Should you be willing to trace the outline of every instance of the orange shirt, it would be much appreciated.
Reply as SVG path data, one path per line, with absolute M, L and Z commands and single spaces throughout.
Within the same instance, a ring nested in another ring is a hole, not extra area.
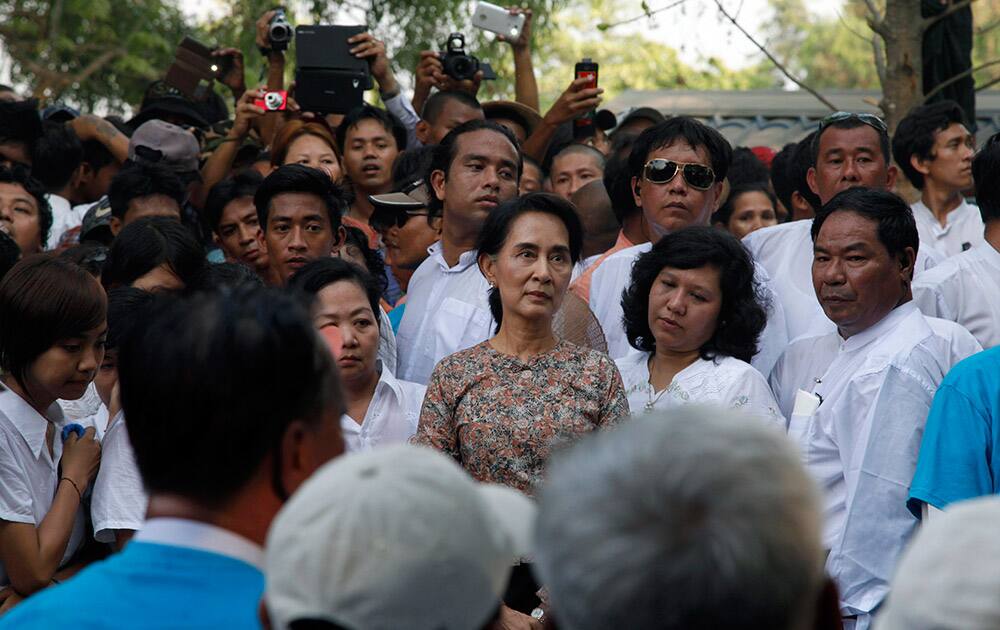
M 596 270 L 608 257 L 617 252 L 626 249 L 635 245 L 625 235 L 621 230 L 614 245 L 597 259 L 576 281 L 571 284 L 569 290 L 585 301 L 589 303 L 589 293 L 593 274 Z

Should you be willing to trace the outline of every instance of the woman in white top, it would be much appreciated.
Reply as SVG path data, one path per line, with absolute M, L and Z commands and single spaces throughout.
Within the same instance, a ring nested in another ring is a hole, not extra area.
M 0 394 L 0 583 L 1 611 L 54 582 L 58 569 L 68 562 L 85 536 L 81 500 L 99 469 L 100 446 L 91 427 L 80 436 L 71 433 L 64 443 L 61 434 L 66 421 L 56 401 L 77 399 L 85 393 L 103 359 L 106 327 L 106 296 L 98 281 L 73 262 L 48 255 L 37 255 L 21 260 L 0 282 L 0 367 L 2 371 Z
M 396 379 L 388 366 L 378 359 L 380 327 L 386 324 L 379 317 L 380 286 L 376 280 L 361 267 L 342 259 L 330 258 L 313 261 L 302 268 L 289 280 L 289 287 L 312 296 L 311 310 L 315 326 L 321 332 L 328 327 L 338 327 L 343 349 L 338 358 L 339 375 L 343 383 L 347 409 L 341 423 L 346 449 L 350 451 L 369 450 L 380 445 L 407 442 L 416 430 L 425 390 L 424 386 Z
M 757 350 L 757 340 L 766 322 L 766 312 L 757 295 L 752 261 L 738 240 L 723 231 L 705 226 L 693 226 L 667 235 L 635 261 L 630 285 L 623 295 L 624 323 L 628 341 L 637 351 L 617 361 L 632 414 L 696 402 L 746 410 L 784 428 L 784 422 L 766 379 L 748 363 Z

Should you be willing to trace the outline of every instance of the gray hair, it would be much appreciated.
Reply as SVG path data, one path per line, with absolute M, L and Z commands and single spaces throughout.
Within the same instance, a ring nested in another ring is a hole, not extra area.
M 739 412 L 690 406 L 668 412 L 637 417 L 615 430 L 589 436 L 554 460 L 542 489 L 536 533 L 536 568 L 550 594 L 556 623 L 563 630 L 622 628 L 674 628 L 786 629 L 809 624 L 823 579 L 818 495 L 793 446 L 780 433 Z

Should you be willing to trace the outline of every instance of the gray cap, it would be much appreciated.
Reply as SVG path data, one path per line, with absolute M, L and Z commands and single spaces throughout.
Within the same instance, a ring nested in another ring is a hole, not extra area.
M 198 174 L 200 149 L 198 141 L 192 133 L 180 127 L 155 118 L 140 125 L 129 140 L 128 159 L 142 163 L 156 163 L 162 165 L 183 178 Z

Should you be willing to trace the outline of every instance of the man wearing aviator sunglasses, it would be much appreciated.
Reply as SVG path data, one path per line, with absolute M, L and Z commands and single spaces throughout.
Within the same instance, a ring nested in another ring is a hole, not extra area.
M 630 282 L 632 262 L 665 235 L 693 225 L 708 225 L 711 217 L 720 204 L 723 184 L 732 155 L 731 145 L 719 132 L 691 118 L 675 117 L 644 130 L 637 139 L 629 156 L 628 167 L 634 203 L 641 208 L 641 231 L 649 242 L 622 250 L 605 259 L 593 274 L 589 300 L 590 307 L 599 320 L 605 333 L 610 357 L 619 358 L 631 351 L 622 322 L 621 294 Z M 779 305 L 768 312 L 768 324 L 761 336 L 758 354 L 753 364 L 766 373 L 776 360 L 787 341 L 784 318 Z M 767 294 L 767 278 L 760 274 L 758 282 Z

